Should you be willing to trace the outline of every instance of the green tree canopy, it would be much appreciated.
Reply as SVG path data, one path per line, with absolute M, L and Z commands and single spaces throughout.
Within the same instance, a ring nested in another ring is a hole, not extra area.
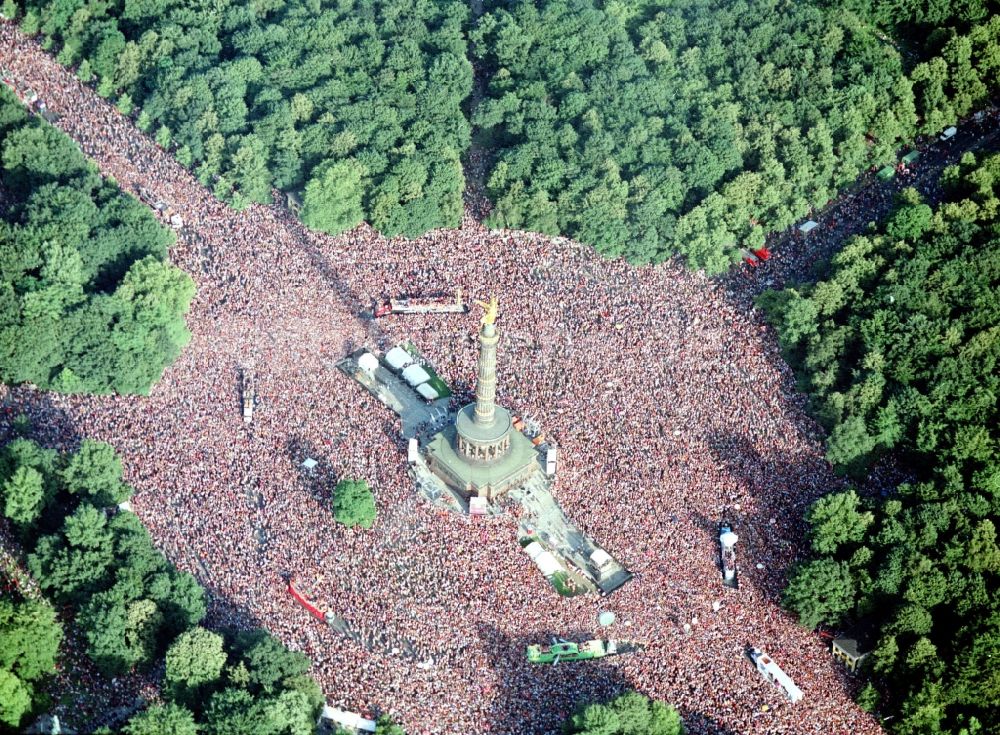
M 818 553 L 832 553 L 845 544 L 856 543 L 862 540 L 868 527 L 874 519 L 873 513 L 860 511 L 860 499 L 854 489 L 841 493 L 835 493 L 822 497 L 811 506 L 806 517 L 811 527 L 811 539 L 813 550 Z
M 88 504 L 81 504 L 77 510 L 66 518 L 60 532 L 42 537 L 28 556 L 27 562 L 28 568 L 44 590 L 51 591 L 58 600 L 81 602 L 106 584 L 114 558 L 114 538 L 107 526 L 107 519 L 104 513 Z
M 174 690 L 174 699 L 189 700 L 203 687 L 219 680 L 228 656 L 223 649 L 223 637 L 197 626 L 177 637 L 166 653 L 166 682 Z
M 304 654 L 288 650 L 275 638 L 265 631 L 259 629 L 239 637 L 236 644 L 249 673 L 249 681 L 255 690 L 271 694 L 280 690 L 283 680 L 303 674 L 308 670 L 309 660 Z
M 194 293 L 189 276 L 165 262 L 168 245 L 175 239 L 144 206 L 99 176 L 69 137 L 38 117 L 27 115 L 14 94 L 5 88 L 0 89 L 0 181 L 8 200 L 0 222 L 0 380 L 9 383 L 30 382 L 42 388 L 73 393 L 146 393 L 190 337 L 182 320 Z M 113 489 L 118 495 L 125 491 L 117 485 Z M 111 501 L 105 493 L 99 503 Z
M 873 659 L 877 687 L 866 688 L 865 702 L 877 701 L 877 688 L 886 691 L 882 715 L 893 715 L 889 729 L 898 734 L 990 732 L 1000 727 L 996 706 L 997 682 L 988 662 L 996 647 L 1000 559 L 996 525 L 1000 518 L 1000 370 L 1000 255 L 997 218 L 1000 213 L 1000 154 L 978 161 L 971 154 L 943 173 L 946 200 L 931 208 L 912 190 L 901 193 L 895 210 L 880 230 L 852 240 L 835 256 L 824 280 L 760 299 L 819 419 L 830 429 L 826 455 L 838 470 L 864 477 L 872 465 L 890 453 L 913 475 L 913 481 L 899 486 L 893 496 L 863 499 L 852 490 L 822 497 L 806 513 L 815 557 L 792 570 L 784 600 L 806 626 L 861 617 L 879 632 Z
M 366 481 L 355 479 L 342 479 L 337 485 L 334 491 L 332 501 L 332 508 L 337 521 L 349 527 L 360 526 L 364 528 L 369 528 L 373 525 L 376 515 L 376 509 L 374 497 Z
M 267 7 L 226 0 L 204 8 L 179 0 L 150 3 L 116 2 L 84 9 L 55 0 L 26 0 L 26 24 L 36 24 L 58 51 L 58 59 L 85 77 L 96 76 L 99 93 L 118 98 L 119 107 L 141 106 L 140 124 L 219 196 L 239 209 L 253 202 L 270 203 L 272 188 L 305 192 L 302 216 L 309 225 L 328 232 L 341 232 L 365 218 L 386 234 L 416 236 L 433 228 L 458 226 L 462 211 L 463 174 L 460 159 L 470 145 L 470 127 L 461 107 L 472 88 L 472 67 L 466 55 L 467 4 L 454 0 L 429 3 L 395 0 L 389 5 L 368 0 L 318 6 L 306 0 L 294 0 Z
M 608 257 L 624 257 L 633 262 L 657 262 L 680 252 L 692 266 L 718 273 L 739 259 L 740 247 L 760 247 L 766 230 L 782 230 L 873 164 L 894 160 L 895 148 L 916 131 L 914 96 L 898 54 L 869 27 L 834 9 L 825 11 L 810 3 L 783 4 L 769 0 L 721 4 L 716 2 L 658 3 L 634 12 L 597 2 L 519 0 L 495 5 L 471 33 L 474 51 L 488 78 L 487 98 L 474 110 L 473 119 L 496 150 L 486 186 L 495 204 L 488 224 L 572 235 Z
M 196 735 L 198 729 L 193 713 L 189 710 L 177 704 L 171 702 L 164 704 L 154 704 L 131 718 L 124 728 L 125 735 Z
M 8 671 L 0 670 L 0 722 L 14 729 L 18 728 L 23 718 L 30 710 L 32 702 L 32 694 L 30 686 Z
M 364 215 L 362 207 L 362 181 L 361 170 L 357 163 L 349 161 L 330 161 L 317 167 L 305 188 L 301 218 L 303 223 L 310 228 L 331 234 L 336 235 L 354 227 L 362 221 Z
M 28 467 L 38 474 L 53 500 L 41 524 L 55 531 L 39 536 L 23 535 L 28 569 L 42 587 L 61 603 L 76 605 L 75 624 L 86 644 L 86 653 L 104 675 L 115 676 L 153 665 L 165 654 L 164 705 L 156 705 L 133 717 L 125 729 L 126 734 L 205 732 L 272 735 L 310 735 L 325 699 L 317 683 L 308 676 L 309 659 L 288 649 L 261 628 L 225 636 L 196 627 L 207 612 L 206 592 L 189 573 L 179 573 L 155 546 L 136 514 L 108 506 L 120 497 L 122 464 L 109 445 L 84 439 L 78 451 L 61 455 L 22 438 L 0 447 L 0 484 Z M 32 708 L 33 682 L 52 669 L 62 633 L 52 609 L 35 603 L 17 604 L 5 598 L 0 599 L 0 675 L 0 721 L 16 727 Z
M 88 439 L 84 439 L 62 472 L 62 477 L 68 492 L 76 494 L 89 495 L 95 505 L 100 507 L 116 505 L 126 500 L 131 493 L 131 489 L 122 483 L 122 465 L 113 448 L 109 444 Z
M 800 623 L 807 628 L 814 628 L 821 623 L 835 624 L 840 622 L 844 615 L 853 608 L 856 594 L 855 583 L 850 573 L 848 565 L 827 559 L 816 559 L 804 563 L 795 568 L 791 574 L 784 595 L 784 603 L 799 616 Z
M 679 715 L 673 708 L 661 702 L 653 700 L 637 692 L 628 692 L 605 704 L 589 704 L 583 706 L 565 722 L 564 730 L 569 735 L 681 735 L 685 731 Z
M 60 644 L 63 636 L 62 626 L 56 619 L 54 608 L 44 602 L 29 600 L 16 602 L 9 598 L 0 598 L 0 670 L 11 672 L 23 681 L 33 682 L 54 671 Z
M 213 694 L 208 702 L 203 718 L 208 732 L 224 735 L 266 735 L 270 730 L 262 715 L 259 707 L 250 693 L 244 689 L 234 688 L 227 688 Z
M 44 500 L 43 478 L 40 472 L 30 467 L 20 466 L 12 475 L 3 486 L 4 510 L 4 515 L 15 523 L 23 527 L 28 526 L 35 522 L 41 513 Z

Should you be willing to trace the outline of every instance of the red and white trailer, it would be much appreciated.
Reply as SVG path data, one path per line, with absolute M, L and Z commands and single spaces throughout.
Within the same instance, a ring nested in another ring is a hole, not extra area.
M 453 294 L 438 294 L 422 296 L 402 296 L 391 298 L 375 305 L 373 309 L 373 317 L 378 318 L 391 314 L 457 313 L 466 313 L 469 309 L 468 305 L 463 301 L 461 288 Z

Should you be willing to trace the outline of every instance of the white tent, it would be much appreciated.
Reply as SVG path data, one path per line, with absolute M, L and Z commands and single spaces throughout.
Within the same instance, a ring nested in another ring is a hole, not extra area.
M 484 497 L 475 496 L 470 498 L 469 504 L 470 504 L 469 512 L 471 516 L 483 516 L 487 515 L 487 510 L 488 502 Z
M 352 728 L 356 730 L 375 733 L 377 723 L 358 714 L 328 706 L 323 707 L 322 717 L 332 721 L 343 727 Z
M 599 548 L 590 554 L 590 560 L 597 569 L 601 569 L 612 561 L 612 557 L 604 550 Z
M 810 232 L 818 226 L 817 221 L 809 220 L 804 223 L 798 228 L 801 233 L 806 234 Z
M 395 370 L 400 370 L 413 362 L 412 358 L 408 352 L 398 346 L 393 348 L 386 353 L 384 358 L 389 365 Z
M 302 467 L 306 470 L 311 472 L 318 464 L 317 460 L 307 457 L 302 463 Z
M 434 400 L 438 398 L 438 394 L 436 390 L 427 383 L 425 382 L 416 386 L 417 392 L 424 398 L 428 400 Z
M 532 561 L 535 561 L 540 554 L 544 552 L 544 547 L 536 541 L 533 541 L 523 548 L 524 550 Z
M 527 554 L 538 567 L 544 576 L 549 577 L 559 571 L 563 571 L 563 567 L 556 558 L 539 543 L 535 541 L 527 545 L 524 549 Z
M 405 368 L 402 372 L 403 379 L 413 387 L 429 381 L 430 376 L 424 368 L 420 365 L 412 364 Z
M 563 567 L 550 552 L 544 550 L 535 561 L 535 562 L 544 577 L 550 577 L 559 571 L 563 571 Z
M 944 130 L 940 136 L 940 140 L 945 141 L 950 139 L 955 136 L 957 132 L 957 128 L 954 126 L 950 126 Z
M 370 373 L 375 371 L 379 364 L 378 359 L 371 352 L 364 352 L 358 359 L 358 367 Z

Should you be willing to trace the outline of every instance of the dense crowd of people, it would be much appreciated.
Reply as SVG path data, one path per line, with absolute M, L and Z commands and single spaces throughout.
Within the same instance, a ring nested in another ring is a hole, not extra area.
M 331 704 L 365 713 L 392 712 L 411 733 L 553 733 L 578 700 L 606 697 L 630 686 L 677 706 L 693 733 L 876 733 L 877 721 L 850 703 L 852 682 L 839 670 L 822 639 L 798 626 L 777 604 L 785 569 L 802 550 L 802 512 L 812 500 L 840 483 L 823 458 L 819 429 L 808 417 L 773 336 L 751 304 L 762 285 L 791 279 L 823 245 L 880 216 L 889 205 L 891 187 L 868 187 L 822 215 L 820 231 L 783 238 L 763 265 L 715 283 L 675 262 L 639 268 L 599 258 L 573 242 L 521 232 L 487 231 L 469 216 L 458 231 L 437 231 L 415 241 L 386 240 L 364 225 L 336 239 L 307 232 L 282 205 L 230 211 L 135 126 L 9 25 L 1 25 L 0 62 L 39 93 L 83 151 L 129 192 L 143 186 L 178 210 L 185 222 L 170 258 L 194 277 L 199 289 L 188 320 L 193 341 L 148 397 L 65 397 L 22 388 L 4 389 L 5 418 L 26 412 L 42 442 L 66 449 L 85 436 L 108 441 L 123 455 L 135 510 L 172 561 L 197 575 L 213 595 L 210 625 L 262 625 L 313 660 L 313 671 Z M 555 495 L 570 517 L 636 574 L 632 581 L 609 597 L 560 598 L 519 548 L 513 515 L 474 520 L 440 511 L 418 499 L 406 471 L 405 449 L 395 416 L 334 367 L 343 354 L 362 345 L 384 349 L 410 338 L 450 384 L 467 397 L 475 387 L 477 314 L 370 317 L 371 303 L 386 295 L 460 289 L 471 297 L 500 296 L 499 400 L 519 415 L 535 417 L 561 448 Z M 534 668 L 525 661 L 524 646 L 553 638 L 617 637 L 645 644 L 642 652 L 589 664 Z M 370 531 L 338 528 L 328 506 L 336 477 L 365 477 L 374 489 L 380 515 Z M 767 650 L 806 694 L 793 706 L 757 674 L 743 653 L 749 644 Z M 723 516 L 735 523 L 740 586 L 736 591 L 721 586 L 716 526 Z M 350 637 L 317 622 L 284 590 L 288 574 L 319 607 L 337 615 Z M 248 367 L 255 373 L 257 404 L 251 424 L 241 419 L 240 376 Z M 614 627 L 600 630 L 595 618 L 602 609 L 616 613 Z M 311 473 L 300 466 L 308 455 L 320 463 Z

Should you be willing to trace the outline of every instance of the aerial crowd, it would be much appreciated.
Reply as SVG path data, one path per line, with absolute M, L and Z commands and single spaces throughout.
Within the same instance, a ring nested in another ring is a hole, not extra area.
M 9 25 L 1 25 L 0 62 L 34 88 L 104 174 L 132 193 L 144 186 L 175 208 L 185 220 L 170 259 L 189 273 L 199 288 L 188 319 L 193 341 L 147 397 L 68 397 L 21 388 L 3 388 L 4 421 L 25 412 L 45 444 L 70 448 L 84 436 L 110 442 L 123 457 L 136 511 L 172 562 L 196 575 L 213 595 L 210 626 L 264 625 L 290 647 L 307 653 L 330 704 L 371 715 L 390 711 L 410 733 L 554 733 L 576 703 L 634 688 L 678 707 L 691 733 L 878 733 L 878 722 L 850 702 L 855 683 L 831 659 L 828 645 L 779 608 L 784 571 L 804 550 L 801 514 L 811 501 L 842 483 L 823 458 L 820 429 L 809 418 L 771 331 L 752 304 L 755 293 L 806 272 L 815 253 L 882 214 L 891 204 L 891 186 L 904 185 L 951 155 L 939 145 L 901 183 L 860 189 L 825 212 L 811 236 L 790 232 L 774 246 L 771 260 L 714 282 L 674 261 L 640 268 L 601 259 L 570 241 L 520 232 L 486 230 L 469 215 L 458 230 L 433 232 L 415 241 L 387 240 L 364 225 L 336 239 L 310 233 L 279 203 L 235 212 L 219 202 L 129 121 Z M 383 351 L 410 338 L 461 397 L 474 391 L 478 314 L 370 317 L 372 302 L 385 296 L 458 289 L 472 298 L 500 297 L 498 400 L 517 415 L 533 417 L 560 448 L 556 496 L 568 515 L 635 574 L 634 579 L 609 597 L 559 598 L 518 546 L 515 513 L 475 520 L 436 509 L 417 497 L 406 469 L 406 453 L 395 416 L 335 368 L 340 357 L 361 346 Z M 643 651 L 586 665 L 531 666 L 523 647 L 553 639 L 608 637 L 640 642 Z M 331 489 L 340 477 L 364 477 L 375 491 L 379 515 L 371 531 L 337 527 L 328 506 Z M 805 693 L 795 706 L 758 675 L 744 654 L 748 645 L 767 650 Z M 732 521 L 738 541 L 739 589 L 724 589 L 718 566 L 718 522 Z M 314 619 L 285 592 L 288 574 L 319 608 L 333 612 L 356 635 L 350 638 Z M 241 417 L 240 375 L 248 369 L 256 376 L 256 408 L 250 424 Z M 606 630 L 596 620 L 605 609 L 618 619 Z M 310 472 L 301 466 L 308 456 L 320 463 Z

